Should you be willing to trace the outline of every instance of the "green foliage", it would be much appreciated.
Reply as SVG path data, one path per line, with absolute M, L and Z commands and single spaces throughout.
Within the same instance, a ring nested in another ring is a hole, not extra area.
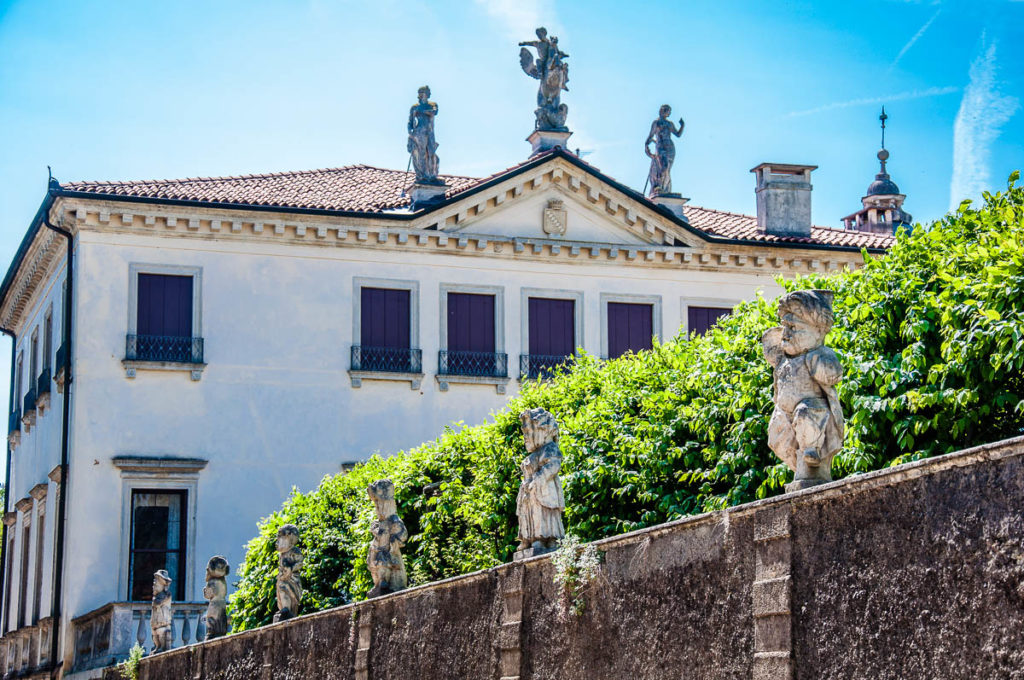
M 144 648 L 136 643 L 130 650 L 128 659 L 119 665 L 120 674 L 124 680 L 138 680 L 139 676 L 139 664 L 145 653 Z
M 568 533 L 560 543 L 558 549 L 552 554 L 550 559 L 555 571 L 554 581 L 559 587 L 562 599 L 566 609 L 577 616 L 581 615 L 585 608 L 584 594 L 599 575 L 602 556 L 593 543 L 583 544 L 579 537 Z
M 295 495 L 263 522 L 241 568 L 239 588 L 231 600 L 236 630 L 269 623 L 274 608 L 275 532 L 286 521 L 300 526 L 305 554 L 303 611 L 310 612 L 363 598 L 372 585 L 365 561 L 372 512 L 365 486 L 384 476 L 394 481 L 399 512 L 410 532 L 405 554 L 411 585 L 494 566 L 510 559 L 516 545 L 515 499 L 520 479 L 518 461 L 525 454 L 517 414 L 524 408 L 544 407 L 560 420 L 567 530 L 587 541 L 777 494 L 792 475 L 766 448 L 766 427 L 771 408 L 771 369 L 762 356 L 760 336 L 776 322 L 774 301 L 759 299 L 741 304 L 704 337 L 681 336 L 645 352 L 610 361 L 584 356 L 555 380 L 525 384 L 519 397 L 481 426 L 446 430 L 437 440 L 385 459 L 376 457 L 347 474 L 325 478 L 317 490 Z M 824 287 L 835 291 L 836 325 L 827 342 L 838 352 L 846 372 L 839 390 L 848 421 L 844 449 L 832 463 L 836 478 L 1020 434 L 1024 402 L 1024 192 L 1012 175 L 1007 192 L 988 196 L 978 210 L 967 203 L 940 222 L 902 234 L 890 252 L 859 271 L 801 278 L 785 284 L 788 288 Z

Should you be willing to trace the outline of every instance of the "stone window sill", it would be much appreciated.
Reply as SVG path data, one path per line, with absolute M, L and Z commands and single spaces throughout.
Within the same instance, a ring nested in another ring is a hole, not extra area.
M 51 397 L 49 391 L 39 396 L 36 403 L 38 413 L 41 415 L 43 414 L 45 410 L 49 408 L 51 404 Z
M 193 381 L 197 381 L 201 380 L 202 374 L 207 364 L 203 363 L 188 363 L 156 361 L 148 361 L 130 360 L 126 359 L 121 362 L 125 369 L 127 379 L 134 379 L 138 370 L 172 371 L 189 372 Z
M 348 370 L 351 381 L 352 388 L 360 388 L 363 380 L 404 381 L 409 381 L 411 390 L 416 390 L 420 389 L 424 373 L 400 372 L 376 371 Z
M 507 377 L 456 375 L 445 374 L 436 376 L 436 380 L 440 391 L 445 392 L 449 390 L 449 384 L 453 383 L 462 384 L 493 385 L 498 394 L 505 394 L 507 385 L 511 379 Z

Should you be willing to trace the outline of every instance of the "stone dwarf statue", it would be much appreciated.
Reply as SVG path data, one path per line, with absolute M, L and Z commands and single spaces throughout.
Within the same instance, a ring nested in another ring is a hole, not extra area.
M 822 344 L 833 323 L 832 292 L 824 290 L 801 290 L 787 294 L 780 299 L 778 312 L 781 325 L 766 332 L 762 339 L 765 357 L 774 369 L 774 410 L 768 426 L 768 444 L 775 454 L 794 471 L 794 481 L 786 487 L 788 492 L 831 481 L 830 466 L 833 457 L 843 446 L 844 420 L 836 386 L 844 372 L 834 351 Z
M 206 568 L 205 586 L 203 592 L 204 598 L 208 600 L 208 606 L 205 618 L 206 632 L 205 639 L 210 640 L 227 634 L 229 626 L 226 608 L 227 587 L 225 578 L 230 570 L 229 564 L 223 556 L 214 556 L 209 561 Z
M 658 119 L 652 122 L 649 135 L 645 142 L 645 153 L 651 160 L 648 180 L 650 187 L 648 196 L 652 198 L 660 196 L 679 196 L 672 192 L 671 171 L 674 162 L 676 151 L 672 136 L 679 138 L 682 134 L 685 126 L 684 120 L 680 117 L 678 129 L 668 118 L 672 112 L 671 106 L 665 104 L 660 107 Z M 652 142 L 656 146 L 653 154 L 649 148 Z
M 565 534 L 562 519 L 565 503 L 559 474 L 562 458 L 558 442 L 559 436 L 558 425 L 553 415 L 541 408 L 523 411 L 519 416 L 528 454 L 521 462 L 523 477 L 517 497 L 517 512 L 519 523 L 519 545 L 516 557 L 522 558 L 554 550 Z
M 402 556 L 400 551 L 404 546 L 408 537 L 407 528 L 398 516 L 393 484 L 390 480 L 384 479 L 370 484 L 366 490 L 375 507 L 376 519 L 371 526 L 372 538 L 369 545 L 367 561 L 374 585 L 367 597 L 373 597 L 402 590 L 407 587 L 407 577 Z
M 298 528 L 292 524 L 286 524 L 279 528 L 276 539 L 276 549 L 279 554 L 279 566 L 276 587 L 276 596 L 278 609 L 273 618 L 273 622 L 285 621 L 297 615 L 299 610 L 302 592 L 301 571 L 303 556 L 300 550 L 296 546 L 300 538 Z
M 173 580 L 166 570 L 161 569 L 153 574 L 153 592 L 151 618 L 150 622 L 153 645 L 152 653 L 157 653 L 169 650 L 173 647 L 172 613 L 172 598 L 169 587 Z

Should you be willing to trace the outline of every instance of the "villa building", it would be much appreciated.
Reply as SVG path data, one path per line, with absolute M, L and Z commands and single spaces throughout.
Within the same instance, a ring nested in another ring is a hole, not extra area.
M 3 557 L 0 673 L 46 678 L 57 661 L 64 677 L 89 678 L 147 636 L 152 572 L 162 568 L 173 576 L 176 645 L 195 639 L 201 626 L 203 569 L 209 557 L 221 554 L 237 567 L 258 520 L 296 488 L 309 491 L 324 477 L 376 453 L 386 455 L 436 437 L 448 423 L 482 421 L 517 391 L 521 380 L 538 377 L 579 350 L 611 358 L 683 332 L 703 332 L 741 300 L 780 293 L 775 277 L 861 267 L 865 252 L 879 255 L 893 243 L 892 230 L 813 227 L 810 220 L 811 166 L 764 164 L 755 168 L 757 217 L 646 198 L 558 146 L 484 179 L 444 175 L 444 194 L 424 206 L 411 201 L 412 174 L 362 165 L 304 172 L 163 181 L 52 183 L 0 288 L 0 327 L 14 339 Z

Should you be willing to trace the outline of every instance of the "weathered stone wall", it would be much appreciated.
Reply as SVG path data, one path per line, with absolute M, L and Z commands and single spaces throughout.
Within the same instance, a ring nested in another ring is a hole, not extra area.
M 588 591 L 582 615 L 567 612 L 553 582 L 553 568 L 546 556 L 501 567 L 148 658 L 141 665 L 141 680 L 427 679 L 562 680 L 620 678 L 631 680 L 751 678 L 758 680 L 855 678 L 932 679 L 1024 678 L 1024 437 L 664 525 L 597 543 L 606 556 L 600 580 Z

